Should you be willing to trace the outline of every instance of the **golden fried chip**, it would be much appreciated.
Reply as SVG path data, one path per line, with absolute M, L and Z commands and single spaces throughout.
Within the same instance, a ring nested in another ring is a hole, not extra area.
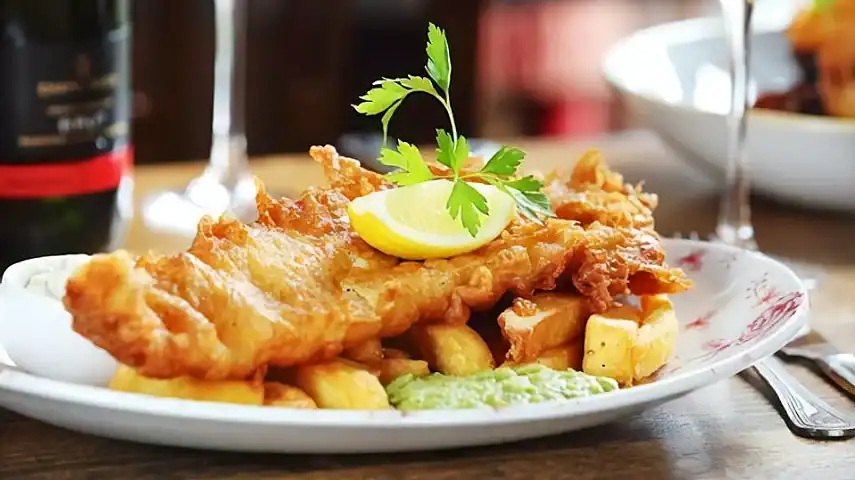
M 264 405 L 274 407 L 312 409 L 316 409 L 317 405 L 311 397 L 302 390 L 296 387 L 276 382 L 264 382 Z
M 484 340 L 469 326 L 461 324 L 435 324 L 431 325 L 418 325 L 412 328 L 409 333 L 414 342 L 419 348 L 421 358 L 427 361 L 431 368 L 442 373 L 450 375 L 465 376 L 493 368 L 495 364 L 492 353 Z
M 190 377 L 178 377 L 170 379 L 155 379 L 142 376 L 135 370 L 125 365 L 121 365 L 107 387 L 114 390 L 163 397 L 202 401 L 252 405 L 263 405 L 264 399 L 264 388 L 260 383 L 251 381 L 209 381 L 201 380 Z
M 411 374 L 415 376 L 424 376 L 430 373 L 429 367 L 427 362 L 422 360 L 416 360 L 401 358 L 385 358 L 380 363 L 380 372 L 379 377 L 380 381 L 383 385 L 387 385 L 399 377 L 404 375 Z
M 358 362 L 366 364 L 371 364 L 379 362 L 383 357 L 383 349 L 379 338 L 374 338 L 363 342 L 353 347 L 348 348 L 344 350 L 343 355 L 346 358 Z
M 544 352 L 532 362 L 525 362 L 541 364 L 554 370 L 567 370 L 571 369 L 581 371 L 582 367 L 583 349 L 583 342 L 578 339 L 566 345 L 553 348 Z M 508 361 L 501 366 L 512 367 L 521 366 L 522 364 Z
M 650 376 L 669 361 L 673 354 L 679 329 L 679 323 L 670 300 L 664 295 L 642 297 L 642 306 L 646 314 L 642 325 L 639 329 L 632 351 L 632 356 L 634 368 L 634 379 L 638 381 Z
M 566 344 L 581 335 L 589 312 L 586 298 L 577 295 L 557 293 L 539 293 L 529 300 L 520 298 L 515 299 L 513 306 L 503 312 L 498 318 L 498 322 L 504 336 L 510 344 L 506 359 L 516 363 L 532 362 L 547 350 Z
M 642 380 L 653 374 L 671 358 L 674 350 L 679 326 L 671 303 L 665 294 L 645 297 L 641 299 L 642 311 L 631 307 L 621 307 L 599 315 L 592 315 L 586 324 L 583 364 L 583 372 L 593 375 L 609 377 L 626 386 Z
M 335 409 L 361 409 L 366 410 L 387 409 L 391 408 L 384 388 L 376 375 L 367 369 L 357 364 L 340 359 L 336 359 L 322 363 L 297 367 L 297 386 L 307 393 L 320 408 Z

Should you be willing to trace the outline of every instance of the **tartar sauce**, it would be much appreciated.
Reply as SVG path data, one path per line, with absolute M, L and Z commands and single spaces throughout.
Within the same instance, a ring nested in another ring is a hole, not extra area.
M 70 255 L 63 258 L 60 263 L 55 263 L 50 266 L 46 265 L 36 270 L 29 278 L 24 286 L 25 289 L 33 293 L 61 301 L 65 295 L 66 283 L 70 275 L 78 268 L 90 259 L 90 255 Z

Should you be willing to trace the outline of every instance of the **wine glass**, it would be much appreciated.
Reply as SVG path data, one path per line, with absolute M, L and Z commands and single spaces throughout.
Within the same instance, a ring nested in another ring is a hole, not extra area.
M 728 125 L 728 157 L 725 193 L 722 198 L 715 234 L 720 241 L 743 248 L 753 250 L 757 249 L 750 209 L 750 181 L 746 166 L 745 144 L 747 125 L 747 111 L 750 107 L 748 91 L 749 79 L 749 59 L 751 43 L 750 27 L 754 6 L 753 0 L 720 0 L 725 22 L 725 32 L 728 39 L 731 80 L 731 109 L 727 119 Z
M 216 49 L 215 56 L 212 143 L 208 166 L 203 173 L 191 181 L 183 191 L 159 191 L 144 199 L 142 209 L 144 223 L 149 229 L 188 236 L 194 235 L 199 221 L 203 215 L 218 216 L 228 211 L 243 220 L 251 220 L 255 212 L 255 198 L 256 189 L 247 159 L 244 110 L 245 49 L 247 22 L 247 0 L 214 0 Z
M 751 216 L 750 201 L 750 179 L 747 167 L 746 149 L 747 113 L 751 106 L 749 94 L 751 39 L 751 21 L 755 7 L 754 0 L 720 0 L 725 22 L 725 29 L 730 55 L 731 91 L 731 109 L 727 119 L 728 131 L 728 158 L 725 193 L 722 197 L 715 233 L 716 240 L 745 249 L 758 250 Z M 818 268 L 805 265 L 796 265 L 791 262 L 787 262 L 810 288 L 815 286 L 822 272 Z

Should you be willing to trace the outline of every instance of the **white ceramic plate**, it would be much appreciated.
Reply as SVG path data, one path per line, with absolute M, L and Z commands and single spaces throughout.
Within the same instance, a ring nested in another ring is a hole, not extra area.
M 672 297 L 682 324 L 676 357 L 663 369 L 657 381 L 625 390 L 567 402 L 492 409 L 422 412 L 405 414 L 395 411 L 314 411 L 242 406 L 157 398 L 52 380 L 0 366 L 0 405 L 27 416 L 70 429 L 101 436 L 156 444 L 240 451 L 306 453 L 390 452 L 494 444 L 572 431 L 614 421 L 734 375 L 781 348 L 801 327 L 808 306 L 806 289 L 789 268 L 763 255 L 707 243 L 664 239 L 670 263 L 682 266 L 697 284 L 692 291 Z
M 620 41 L 604 56 L 603 69 L 605 77 L 623 96 L 631 113 L 637 115 L 679 154 L 722 179 L 726 163 L 727 134 L 725 116 L 730 110 L 729 58 L 721 17 L 674 22 L 642 30 Z M 816 208 L 855 211 L 855 159 L 855 120 L 757 110 L 750 112 L 747 138 L 750 169 L 754 186 L 765 194 L 788 202 Z M 752 92 L 783 92 L 799 82 L 801 75 L 784 34 L 798 2 L 790 0 L 763 1 L 756 13 L 751 62 Z

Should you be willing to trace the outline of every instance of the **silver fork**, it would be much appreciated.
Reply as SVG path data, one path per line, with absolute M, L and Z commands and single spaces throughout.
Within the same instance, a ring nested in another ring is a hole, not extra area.
M 794 377 L 789 374 L 781 361 L 773 356 L 761 360 L 747 370 L 753 372 L 767 384 L 781 408 L 783 418 L 788 427 L 795 435 L 807 438 L 825 440 L 855 438 L 855 418 L 840 412 L 822 400 Z M 797 337 L 805 335 L 810 331 L 807 324 L 798 332 Z M 694 232 L 688 236 L 694 240 L 699 240 L 699 236 Z

